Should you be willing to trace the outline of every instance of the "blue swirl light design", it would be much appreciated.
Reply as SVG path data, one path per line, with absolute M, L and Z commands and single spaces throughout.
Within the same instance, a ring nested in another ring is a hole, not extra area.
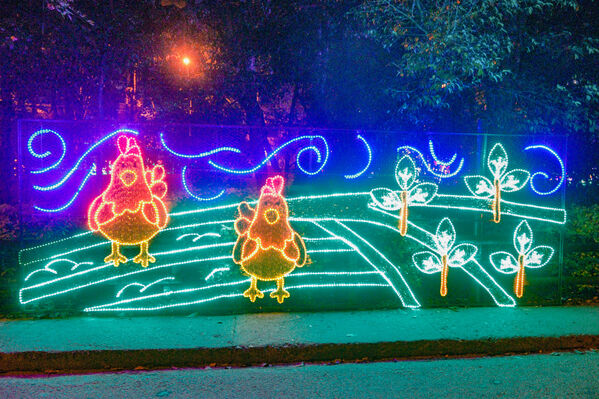
M 443 179 L 452 177 L 458 174 L 461 170 L 464 162 L 464 158 L 461 159 L 456 170 L 454 172 L 447 174 L 441 174 L 433 170 L 426 160 L 423 154 L 417 149 L 413 147 L 409 146 L 401 146 L 396 149 L 398 153 L 403 150 L 408 150 L 416 152 L 420 157 L 427 170 L 433 175 L 439 178 Z M 452 161 L 446 164 L 446 166 L 454 162 L 452 157 Z
M 444 166 L 448 166 L 452 164 L 455 160 L 457 156 L 456 152 L 449 161 L 442 161 L 437 157 L 435 152 L 434 149 L 434 145 L 432 140 L 429 140 L 429 151 L 435 162 L 440 165 Z
M 552 194 L 556 192 L 561 187 L 564 182 L 566 173 L 564 164 L 560 156 L 552 149 L 544 145 L 530 145 L 523 150 L 527 151 L 533 149 L 542 149 L 547 151 L 555 157 L 559 163 L 561 172 L 561 178 L 559 182 L 556 187 L 549 191 L 544 192 L 537 189 L 534 185 L 533 181 L 536 176 L 541 176 L 549 180 L 548 174 L 542 171 L 532 174 L 530 180 L 530 184 L 531 188 L 536 194 L 544 196 Z
M 39 191 L 48 191 L 57 189 L 65 183 L 77 169 L 86 156 L 90 153 L 96 148 L 103 143 L 114 136 L 121 133 L 128 133 L 136 135 L 140 134 L 136 131 L 128 129 L 119 129 L 105 136 L 94 144 L 80 157 L 72 168 L 67 173 L 61 180 L 54 184 L 47 186 L 42 186 L 34 185 L 33 188 Z
M 208 161 L 211 166 L 221 171 L 234 174 L 247 174 L 255 172 L 263 166 L 279 152 L 288 146 L 300 140 L 310 140 L 310 145 L 311 143 L 313 139 L 321 139 L 325 149 L 324 160 L 320 150 L 316 147 L 312 145 L 307 146 L 301 149 L 297 154 L 296 159 L 296 163 L 299 169 L 304 173 L 308 175 L 315 175 L 319 173 L 327 163 L 329 155 L 329 149 L 327 141 L 323 136 L 317 135 L 304 135 L 306 136 L 301 136 L 288 141 L 278 147 L 264 158 L 259 164 L 252 168 L 248 169 L 234 169 L 223 166 L 211 160 Z M 316 171 L 310 172 L 302 166 L 300 158 L 302 154 L 307 151 L 314 151 L 317 157 L 317 162 L 321 165 Z
M 204 197 L 200 197 L 192 193 L 190 189 L 187 184 L 186 177 L 186 172 L 187 166 L 182 167 L 182 184 L 188 195 L 195 199 L 199 201 L 209 201 L 214 200 L 219 198 L 225 193 L 224 189 L 214 196 L 205 198 Z
M 42 159 L 47 157 L 47 156 L 51 155 L 51 151 L 46 151 L 43 153 L 37 153 L 33 148 L 33 142 L 36 137 L 41 136 L 45 134 L 51 134 L 57 137 L 62 147 L 62 151 L 61 155 L 57 161 L 51 165 L 47 167 L 37 170 L 33 170 L 29 172 L 32 174 L 39 174 L 55 168 L 61 163 L 64 158 L 66 154 L 66 145 L 65 141 L 60 134 L 53 130 L 49 129 L 42 129 L 33 133 L 29 138 L 27 144 L 28 150 L 31 155 L 36 158 Z
M 160 132 L 160 139 L 163 146 L 167 151 L 174 155 L 178 157 L 194 159 L 192 158 L 201 158 L 205 157 L 221 152 L 227 152 L 242 153 L 238 148 L 230 147 L 220 147 L 204 152 L 197 154 L 184 154 L 177 152 L 169 147 L 164 140 L 164 136 L 163 132 Z
M 93 164 L 72 198 L 63 206 L 58 208 L 43 208 L 38 206 L 34 206 L 34 209 L 44 212 L 51 213 L 59 212 L 64 210 L 71 206 L 77 197 L 89 178 L 93 173 L 96 166 L 97 165 Z
M 363 142 L 367 151 L 368 157 L 367 165 L 358 172 L 354 174 L 352 174 L 344 175 L 345 179 L 354 179 L 360 176 L 367 171 L 370 166 L 372 161 L 372 151 L 370 146 L 363 136 L 362 136 L 358 134 L 357 138 Z

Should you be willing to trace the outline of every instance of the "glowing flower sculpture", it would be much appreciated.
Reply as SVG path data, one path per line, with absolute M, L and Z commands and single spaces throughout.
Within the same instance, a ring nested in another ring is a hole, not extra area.
M 516 228 L 514 232 L 513 241 L 514 246 L 518 254 L 517 258 L 511 254 L 503 251 L 496 252 L 490 255 L 490 260 L 496 270 L 505 274 L 517 274 L 514 282 L 514 292 L 519 299 L 523 296 L 525 276 L 525 268 L 539 268 L 545 266 L 550 260 L 554 253 L 554 249 L 548 246 L 537 246 L 531 249 L 533 241 L 533 233 L 527 221 L 523 220 Z
M 477 197 L 483 197 L 485 198 L 494 197 L 491 205 L 493 212 L 493 221 L 499 224 L 501 216 L 501 192 L 514 192 L 522 189 L 527 183 L 530 177 L 530 173 L 522 169 L 516 169 L 506 172 L 508 164 L 508 158 L 504 148 L 501 144 L 496 143 L 489 154 L 487 164 L 493 176 L 493 182 L 483 176 L 468 176 L 464 177 L 468 190 Z
M 400 210 L 399 229 L 401 235 L 405 236 L 407 232 L 408 218 L 408 207 L 412 204 L 417 203 L 423 205 L 431 201 L 436 195 L 438 187 L 435 183 L 424 183 L 416 184 L 418 176 L 418 171 L 413 160 L 410 156 L 406 155 L 399 160 L 396 166 L 395 173 L 396 180 L 402 191 L 397 192 L 386 188 L 378 188 L 371 191 L 371 196 L 376 205 L 385 210 L 394 211 Z
M 447 296 L 447 283 L 448 267 L 460 267 L 474 258 L 478 250 L 475 245 L 467 243 L 462 243 L 454 246 L 456 239 L 456 235 L 454 227 L 449 218 L 444 218 L 438 225 L 433 239 L 435 246 L 435 253 L 429 251 L 425 251 L 416 253 L 412 256 L 415 266 L 424 273 L 431 274 L 441 272 L 441 279 L 440 296 Z

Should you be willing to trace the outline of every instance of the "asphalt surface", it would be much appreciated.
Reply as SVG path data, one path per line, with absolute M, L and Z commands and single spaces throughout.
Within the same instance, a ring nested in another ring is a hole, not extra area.
M 64 376 L 0 377 L 0 397 L 5 398 L 242 398 L 387 398 L 394 397 L 427 398 L 439 397 L 448 398 L 498 398 L 599 398 L 599 352 L 588 352 L 484 358 L 328 365 L 300 365 L 272 367 L 230 369 L 190 369 L 109 373 Z

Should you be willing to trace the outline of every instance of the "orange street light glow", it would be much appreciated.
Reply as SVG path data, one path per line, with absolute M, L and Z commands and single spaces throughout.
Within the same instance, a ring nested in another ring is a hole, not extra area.
M 182 60 L 185 65 L 189 65 L 191 61 L 190 60 L 188 57 L 184 57 L 183 60 Z

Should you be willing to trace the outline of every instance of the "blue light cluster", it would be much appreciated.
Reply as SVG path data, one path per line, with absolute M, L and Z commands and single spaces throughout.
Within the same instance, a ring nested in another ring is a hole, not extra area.
M 372 160 L 372 151 L 370 146 L 366 140 L 361 135 L 357 135 L 357 138 L 362 141 L 367 151 L 368 156 L 368 160 L 364 168 L 363 168 L 358 172 L 354 174 L 350 174 L 343 176 L 347 179 L 353 179 L 357 178 L 367 171 L 371 164 Z
M 533 149 L 542 149 L 547 151 L 553 155 L 558 161 L 560 166 L 561 176 L 559 182 L 552 190 L 548 191 L 541 191 L 537 189 L 534 185 L 533 181 L 536 176 L 541 176 L 547 179 L 550 179 L 547 173 L 541 171 L 533 174 L 530 179 L 530 184 L 531 188 L 536 194 L 544 196 L 552 194 L 556 192 L 562 185 L 565 179 L 565 167 L 564 163 L 558 154 L 552 149 L 544 145 L 531 145 L 524 148 L 525 151 Z
M 38 205 L 34 206 L 34 209 L 44 212 L 51 213 L 59 212 L 64 210 L 71 206 L 85 185 L 90 176 L 92 175 L 95 169 L 95 163 L 89 170 L 87 174 L 79 186 L 77 190 L 71 199 L 64 205 L 60 207 L 56 208 L 45 208 L 37 206 Z
M 187 166 L 182 167 L 182 184 L 188 195 L 195 199 L 199 201 L 209 201 L 214 200 L 220 198 L 225 192 L 224 188 L 223 190 L 222 190 L 217 194 L 211 197 L 200 197 L 192 193 L 189 187 L 188 186 L 186 179 L 186 172 Z
M 411 146 L 401 146 L 397 148 L 397 152 L 405 150 L 409 150 L 414 152 L 418 154 L 426 168 L 431 174 L 441 179 L 448 178 L 452 177 L 458 174 L 461 170 L 464 162 L 464 158 L 461 159 L 456 170 L 450 173 L 446 174 L 442 174 L 434 171 L 431 167 L 422 153 L 417 149 Z M 444 166 L 449 166 L 455 161 L 456 155 L 448 162 L 441 162 L 433 155 L 434 161 Z M 432 141 L 429 141 L 429 146 L 431 150 L 431 154 L 434 154 L 434 151 L 432 145 Z
M 62 148 L 61 156 L 59 158 L 56 162 L 49 166 L 38 170 L 33 170 L 29 173 L 36 174 L 40 174 L 55 168 L 61 163 L 64 158 L 66 154 L 66 144 L 64 140 L 61 135 L 54 131 L 50 129 L 42 129 L 33 133 L 29 138 L 27 144 L 29 153 L 34 157 L 41 159 L 45 158 L 51 154 L 50 150 L 40 154 L 35 151 L 32 144 L 36 137 L 40 137 L 46 134 L 51 134 L 58 138 Z
M 234 169 L 223 166 L 211 160 L 208 161 L 211 166 L 221 171 L 234 174 L 247 174 L 252 173 L 258 170 L 262 167 L 279 152 L 289 145 L 301 140 L 310 140 L 310 145 L 303 148 L 297 153 L 296 159 L 296 163 L 299 169 L 304 173 L 308 175 L 316 175 L 322 170 L 328 161 L 329 153 L 328 143 L 324 137 L 319 135 L 305 135 L 290 140 L 278 147 L 270 153 L 257 165 L 252 168 L 246 169 Z M 301 161 L 301 155 L 307 151 L 314 151 L 317 157 L 317 161 L 320 165 L 317 170 L 312 172 L 303 167 Z M 325 151 L 323 160 L 323 158 L 320 150 L 311 143 L 315 139 L 322 140 Z
M 57 189 L 65 183 L 78 168 L 83 160 L 96 148 L 100 145 L 105 142 L 109 139 L 121 133 L 128 133 L 136 135 L 140 134 L 136 131 L 128 129 L 119 129 L 105 136 L 94 144 L 79 158 L 75 164 L 67 173 L 63 178 L 56 183 L 48 186 L 44 186 L 34 185 L 33 188 L 39 191 L 48 191 Z
M 206 157 L 220 152 L 228 152 L 241 153 L 241 150 L 233 147 L 219 147 L 208 151 L 195 154 L 185 154 L 177 152 L 169 147 L 164 140 L 164 136 L 163 132 L 160 132 L 160 137 L 161 143 L 165 149 L 175 156 L 185 158 L 193 159 Z

